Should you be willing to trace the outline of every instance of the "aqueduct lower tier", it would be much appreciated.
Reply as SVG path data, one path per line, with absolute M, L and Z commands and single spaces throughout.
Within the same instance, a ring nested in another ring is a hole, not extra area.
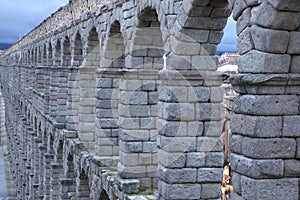
M 98 0 L 79 0 L 70 2 L 47 19 L 1 56 L 1 85 L 6 107 L 6 126 L 9 138 L 9 150 L 18 192 L 18 199 L 138 199 L 184 200 L 191 199 L 219 199 L 223 160 L 221 135 L 223 113 L 220 104 L 224 96 L 219 86 L 222 82 L 221 76 L 216 72 L 215 50 L 222 37 L 227 18 L 231 13 L 237 24 L 240 74 L 231 79 L 234 89 L 240 94 L 233 103 L 231 152 L 232 179 L 235 191 L 232 199 L 300 199 L 300 116 L 299 112 L 300 56 L 300 1 L 294 0 L 180 0 L 137 0 L 105 2 Z

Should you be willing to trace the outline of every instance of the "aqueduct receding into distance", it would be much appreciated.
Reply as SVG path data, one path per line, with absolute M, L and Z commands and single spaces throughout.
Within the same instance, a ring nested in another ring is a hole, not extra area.
M 295 0 L 116 0 L 107 2 L 99 0 L 72 0 L 24 37 L 1 56 L 1 81 L 6 110 L 6 126 L 9 138 L 9 152 L 17 185 L 18 199 L 159 199 L 163 200 L 220 199 L 220 182 L 222 178 L 223 155 L 220 137 L 222 126 L 222 110 L 220 104 L 223 99 L 221 88 L 222 78 L 216 71 L 215 51 L 222 38 L 223 30 L 230 15 L 237 21 L 238 49 L 240 54 L 239 63 L 239 74 L 231 79 L 234 89 L 240 94 L 233 103 L 231 153 L 232 180 L 235 190 L 232 199 L 282 199 L 295 200 L 300 198 L 300 112 L 299 108 L 300 78 L 300 1 Z

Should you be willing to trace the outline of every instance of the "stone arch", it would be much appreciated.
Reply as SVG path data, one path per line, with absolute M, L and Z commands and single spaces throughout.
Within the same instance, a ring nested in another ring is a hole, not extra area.
M 38 126 L 38 131 L 37 129 L 38 135 L 39 136 L 37 137 L 42 138 L 43 134 L 42 133 L 42 125 L 41 121 L 39 121 Z
M 96 27 L 92 27 L 88 34 L 87 47 L 87 51 L 85 57 L 85 66 L 89 66 L 94 68 L 98 68 L 100 64 L 100 60 L 99 58 L 100 52 L 100 48 L 99 35 L 97 31 Z
M 43 106 L 45 115 L 49 115 L 50 96 L 50 92 L 51 74 L 51 68 L 53 65 L 53 49 L 52 45 L 50 41 L 47 41 L 45 45 L 44 54 L 44 66 L 45 66 L 43 71 L 44 73 L 43 87 L 44 97 L 44 104 Z
M 48 133 L 46 128 L 44 128 L 42 136 L 42 140 L 44 145 L 48 148 L 47 145 L 48 147 Z
M 101 68 L 114 68 L 121 69 L 125 67 L 125 47 L 124 38 L 121 32 L 121 27 L 120 22 L 116 20 L 110 26 L 108 31 L 106 40 L 103 43 L 101 48 L 103 48 L 100 65 Z
M 61 185 L 60 198 L 65 199 L 69 199 L 69 196 L 71 193 L 76 194 L 76 175 L 74 167 L 74 155 L 73 155 L 69 152 L 67 152 L 67 154 L 64 159 L 64 177 L 65 178 L 61 179 Z M 65 142 L 65 146 L 67 143 L 68 142 Z
M 93 27 L 89 32 L 88 36 L 87 47 L 87 53 L 85 56 L 82 66 L 80 66 L 78 75 L 79 87 L 79 108 L 78 117 L 79 121 L 78 128 L 78 135 L 80 139 L 83 143 L 87 149 L 92 150 L 95 148 L 95 97 L 96 79 L 95 70 L 99 67 L 100 63 L 100 54 L 99 37 L 95 27 Z
M 26 59 L 25 51 L 23 48 L 21 51 L 21 56 L 20 65 L 23 66 L 25 65 L 25 57 Z
M 45 43 L 46 44 L 42 44 L 42 52 L 41 59 L 42 57 L 41 61 L 41 65 L 45 67 L 46 65 L 47 67 L 47 44 Z
M 47 55 L 47 66 L 50 67 L 53 65 L 53 47 L 51 42 L 48 42 L 47 51 L 48 52 Z
M 31 53 L 29 49 L 26 51 L 26 66 L 29 66 L 30 64 L 30 57 Z
M 51 199 L 59 199 L 60 194 L 59 193 L 61 186 L 59 178 L 62 177 L 63 177 L 64 172 L 63 169 L 63 142 L 59 138 L 55 138 L 55 140 L 54 147 L 55 145 L 54 152 L 55 152 L 54 157 L 54 162 L 51 162 L 51 176 L 52 176 L 50 180 L 51 190 Z M 56 137 L 58 137 L 57 135 Z
M 124 74 L 125 64 L 125 50 L 124 39 L 120 29 L 121 29 L 119 21 L 115 21 L 110 25 L 110 29 L 108 31 L 106 40 L 101 44 L 103 44 L 102 48 L 101 46 L 102 52 L 100 67 L 97 71 L 98 74 L 97 83 L 106 83 L 104 84 L 98 84 L 97 92 L 96 97 L 96 106 L 97 104 L 96 113 L 98 119 L 96 123 L 98 135 L 97 136 L 96 151 L 98 156 L 104 156 L 111 159 L 101 161 L 104 162 L 102 163 L 110 166 L 116 168 L 114 160 L 116 160 L 116 156 L 119 156 L 118 141 L 119 134 L 118 117 L 119 119 L 118 107 L 119 85 L 121 76 Z M 115 166 L 111 166 L 112 163 Z
M 292 167 L 300 158 L 299 143 L 295 144 L 293 139 L 299 140 L 299 126 L 295 129 L 291 128 L 298 124 L 299 114 L 298 106 L 292 106 L 293 102 L 300 104 L 295 95 L 300 93 L 292 89 L 298 85 L 285 76 L 293 77 L 299 80 L 299 57 L 300 51 L 298 43 L 299 39 L 299 21 L 300 1 L 287 1 L 279 0 L 277 1 L 247 2 L 241 8 L 236 1 L 233 10 L 233 17 L 237 22 L 237 30 L 238 40 L 237 45 L 240 55 L 238 62 L 240 74 L 234 76 L 231 82 L 234 89 L 239 95 L 234 102 L 233 114 L 231 119 L 232 129 L 231 161 L 233 186 L 235 190 L 234 199 L 248 199 L 252 198 L 261 199 L 271 199 L 275 197 L 279 199 L 299 199 L 299 191 L 297 184 L 299 173 L 292 173 L 297 167 Z M 240 163 L 251 163 L 252 169 Z M 272 85 L 274 79 L 278 80 L 276 86 Z M 288 108 L 280 111 L 280 106 Z M 249 185 L 256 185 L 249 190 Z M 266 174 L 264 169 L 275 169 L 269 170 Z M 257 78 L 264 81 L 258 83 Z M 270 128 L 266 128 L 271 124 L 275 124 Z M 239 144 L 243 141 L 243 149 Z M 251 106 L 242 107 L 248 105 L 251 100 Z M 249 128 L 254 131 L 248 132 Z M 287 102 L 292 103 L 287 106 Z M 264 188 L 263 192 L 260 188 Z
M 75 181 L 76 176 L 74 166 L 74 156 L 69 153 L 67 156 L 68 157 L 64 160 L 66 163 L 65 171 L 64 173 L 66 174 L 64 174 L 66 178 L 74 179 Z M 75 192 L 74 190 L 73 192 Z
M 42 51 L 41 53 L 42 49 L 40 45 L 41 44 L 37 44 L 36 49 L 36 53 L 35 60 L 36 58 L 35 62 L 35 66 L 40 66 L 41 64 L 41 59 Z
M 51 131 L 48 131 L 49 135 L 48 133 L 48 139 L 47 144 L 48 142 L 47 147 L 48 147 L 47 151 L 52 154 L 53 153 L 54 155 L 54 137 L 52 133 L 51 135 Z
M 33 49 L 34 48 L 30 47 L 29 51 L 28 54 L 29 52 L 28 57 L 28 66 L 32 66 L 33 64 Z
M 69 71 L 68 80 L 68 93 L 70 98 L 68 98 L 67 105 L 68 109 L 67 114 L 67 123 L 66 128 L 71 131 L 76 131 L 78 130 L 78 126 L 79 120 L 78 121 L 79 103 L 79 87 L 78 83 L 79 78 L 78 73 L 79 75 L 79 66 L 81 66 L 83 61 L 83 43 L 81 35 L 79 31 L 75 34 L 75 36 L 73 40 L 74 41 L 72 47 L 72 58 L 71 65 L 74 67 Z
M 157 166 L 156 156 L 157 156 L 156 138 L 158 129 L 157 124 L 158 110 L 156 109 L 158 104 L 158 90 L 160 83 L 158 75 L 163 66 L 164 44 L 162 37 L 161 26 L 156 9 L 151 7 L 145 6 L 137 17 L 138 21 L 137 26 L 134 30 L 131 40 L 128 44 L 130 49 L 126 55 L 125 65 L 128 70 L 121 79 L 120 88 L 121 95 L 119 104 L 120 120 L 120 126 L 121 128 L 119 144 L 120 148 L 120 162 L 118 168 L 119 175 L 123 178 L 136 178 L 140 180 L 140 188 L 157 188 L 156 174 Z M 127 161 L 134 157 L 139 158 L 135 163 Z M 132 145 L 138 148 L 127 148 Z
M 63 68 L 59 71 L 61 72 L 55 75 L 57 75 L 56 84 L 58 84 L 59 88 L 57 91 L 57 109 L 56 122 L 58 123 L 65 124 L 67 121 L 66 117 L 67 111 L 67 93 L 68 81 L 69 69 L 68 69 L 71 65 L 71 49 L 70 40 L 68 36 L 65 36 L 65 37 L 62 41 L 63 46 L 62 47 L 63 54 L 62 55 L 62 63 L 61 63 Z
M 61 54 L 62 56 L 61 51 L 62 47 L 61 49 L 61 44 L 60 40 L 57 40 L 54 46 L 55 49 L 54 54 L 53 61 L 54 59 L 54 66 L 60 66 L 61 64 Z
M 31 113 L 29 108 L 27 108 L 27 120 L 30 124 L 31 122 Z
M 55 158 L 54 160 L 58 163 L 62 164 L 63 160 L 63 141 L 57 138 L 55 139 L 57 140 L 55 146 L 56 144 L 55 153 Z M 57 142 L 59 143 L 57 145 Z
M 217 46 L 220 42 L 222 38 L 224 28 L 231 13 L 232 9 L 232 2 L 228 1 L 220 0 L 213 0 L 202 2 L 198 0 L 189 1 L 185 0 L 178 14 L 184 16 L 177 18 L 174 24 L 175 29 L 173 30 L 181 33 L 181 38 L 173 38 L 180 41 L 184 41 L 192 43 L 196 43 L 200 44 L 200 49 L 194 46 L 194 50 L 200 52 L 197 54 L 206 55 L 215 55 Z
M 71 66 L 71 47 L 70 40 L 68 36 L 66 36 L 63 41 L 63 53 L 62 66 Z
M 76 186 L 77 184 L 76 191 L 76 197 L 80 199 L 83 198 L 90 198 L 90 192 L 89 183 L 89 179 L 87 175 L 84 171 L 85 170 L 81 170 L 80 172 L 79 170 L 76 180 Z
M 56 68 L 61 65 L 62 61 L 62 53 L 61 55 L 62 50 L 61 41 L 58 39 L 54 39 L 53 46 L 52 44 L 53 52 L 53 66 L 51 70 L 50 77 L 50 89 L 49 108 L 49 116 L 55 120 L 56 120 L 57 116 L 57 110 L 58 104 L 57 100 L 58 90 L 58 82 L 57 78 L 58 76 Z
M 99 200 L 110 200 L 108 195 L 106 191 L 104 190 L 102 190 L 100 194 Z
M 72 62 L 72 66 L 77 67 L 78 67 L 82 64 L 83 60 L 83 43 L 81 37 L 81 35 L 78 31 L 75 35 L 74 41 L 73 54 Z
M 34 122 L 33 120 L 34 123 L 33 124 L 34 130 L 37 134 L 38 126 L 37 116 L 34 116 Z
M 44 60 L 45 52 L 44 54 L 45 48 L 45 47 L 43 43 L 43 41 L 42 41 L 39 48 L 39 64 L 40 66 L 44 66 Z
M 167 19 L 168 23 L 171 28 L 169 35 L 165 35 L 165 39 L 168 43 L 164 69 L 160 71 L 161 86 L 159 90 L 159 104 L 164 114 L 159 116 L 159 153 L 160 161 L 157 173 L 159 180 L 159 192 L 164 188 L 170 191 L 174 188 L 176 184 L 181 184 L 198 192 L 189 193 L 186 189 L 182 189 L 177 195 L 161 192 L 160 197 L 167 199 L 181 198 L 186 199 L 207 199 L 220 198 L 220 186 L 219 184 L 222 179 L 223 156 L 222 149 L 222 144 L 220 139 L 222 124 L 221 125 L 222 116 L 221 103 L 223 99 L 223 94 L 220 86 L 222 82 L 221 77 L 216 73 L 217 65 L 215 55 L 217 45 L 221 40 L 224 28 L 231 10 L 232 4 L 222 0 L 218 1 L 184 1 L 179 5 L 177 16 L 173 22 Z M 183 169 L 195 174 L 202 174 L 190 185 L 186 184 L 180 178 Z M 182 159 L 188 161 L 179 171 L 173 169 L 176 164 L 182 162 Z M 206 180 L 203 177 L 211 173 L 216 175 Z M 191 163 L 189 162 L 199 162 L 199 157 L 203 165 Z M 215 159 L 213 164 L 208 162 L 212 157 Z M 172 176 L 177 178 L 173 180 L 168 179 Z M 209 184 L 209 189 L 203 189 Z M 205 192 L 208 190 L 212 191 L 209 193 Z M 210 143 L 210 145 L 202 145 Z
M 30 62 L 31 66 L 34 66 L 35 64 L 34 65 L 35 61 L 35 50 L 33 47 L 31 50 Z

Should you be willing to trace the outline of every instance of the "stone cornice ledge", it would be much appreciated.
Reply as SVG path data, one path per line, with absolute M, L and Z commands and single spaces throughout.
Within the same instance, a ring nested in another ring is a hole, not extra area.
M 244 74 L 238 74 L 240 75 L 235 75 L 230 78 L 230 81 L 235 91 L 241 94 L 300 94 L 300 74 Z

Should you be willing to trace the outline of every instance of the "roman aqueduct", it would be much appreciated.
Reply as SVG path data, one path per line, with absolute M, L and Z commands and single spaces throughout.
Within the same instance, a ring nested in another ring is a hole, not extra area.
M 91 0 L 70 0 L 68 4 L 53 14 L 1 56 L 1 82 L 6 111 L 6 127 L 9 139 L 9 149 L 12 169 L 17 185 L 18 199 L 126 199 L 130 200 L 157 199 L 164 200 L 221 199 L 220 182 L 222 178 L 223 156 L 221 138 L 223 111 L 221 105 L 223 98 L 221 86 L 223 77 L 216 71 L 215 51 L 223 35 L 223 30 L 230 15 L 237 21 L 238 48 L 240 56 L 238 61 L 240 74 L 231 78 L 232 85 L 239 94 L 232 106 L 233 114 L 231 118 L 231 154 L 232 180 L 235 191 L 231 199 L 282 199 L 295 200 L 300 198 L 300 32 L 300 1 L 296 0 L 117 0 L 110 1 Z

